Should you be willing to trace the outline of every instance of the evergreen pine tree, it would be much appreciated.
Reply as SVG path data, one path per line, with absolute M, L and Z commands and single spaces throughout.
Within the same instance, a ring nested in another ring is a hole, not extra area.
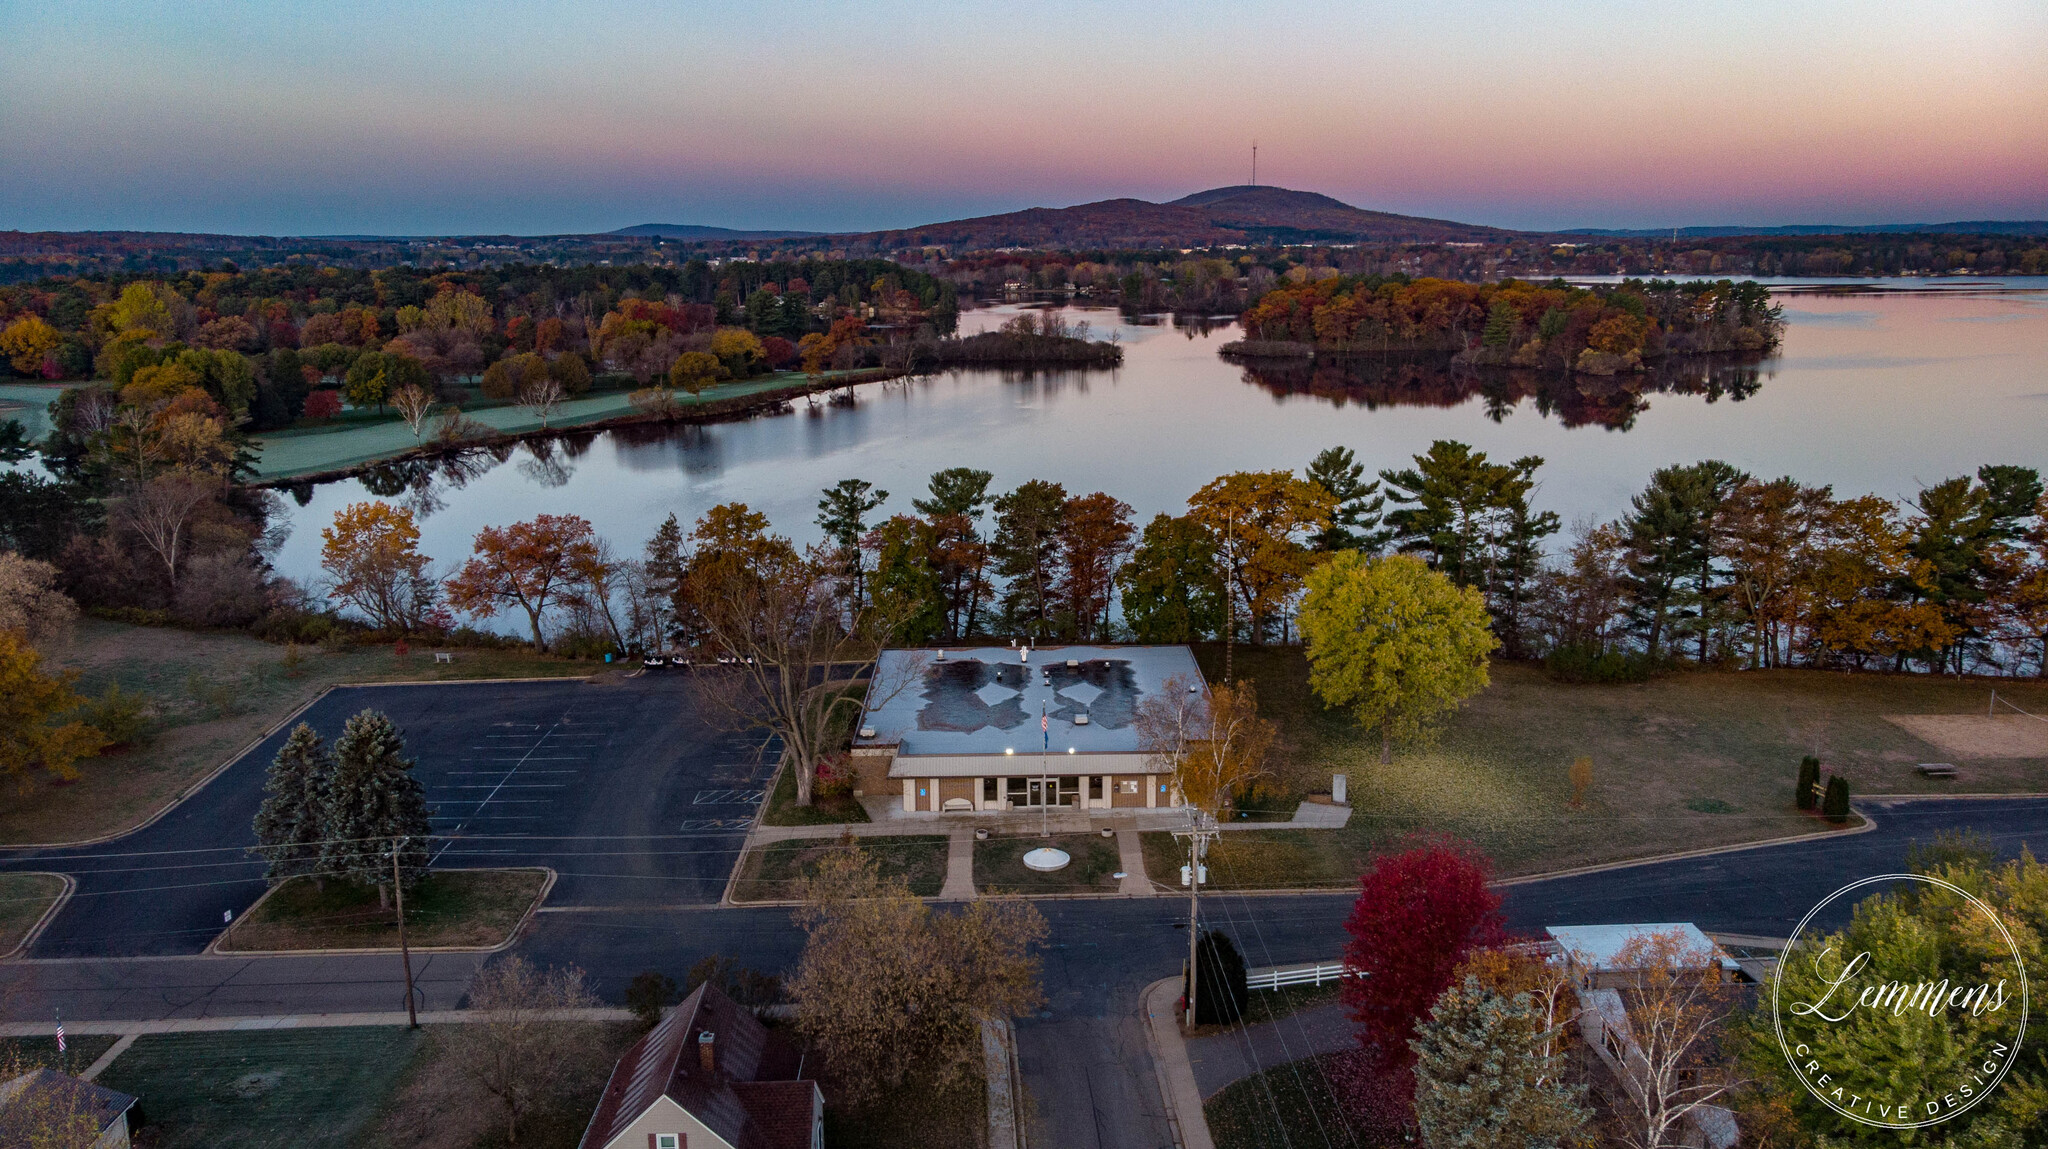
M 321 869 L 359 884 L 378 886 L 380 905 L 388 904 L 392 869 L 391 850 L 394 839 L 404 839 L 400 855 L 402 878 L 408 888 L 427 872 L 429 819 L 422 783 L 412 774 L 413 761 L 403 756 L 403 738 L 387 716 L 367 709 L 352 717 L 334 746 L 337 765 L 325 798 L 326 841 L 321 853 Z
M 317 871 L 321 853 L 320 842 L 324 836 L 325 796 L 335 770 L 335 759 L 322 738 L 309 725 L 302 723 L 293 730 L 269 767 L 264 801 L 253 822 L 258 845 L 255 851 L 269 863 L 264 877 L 271 882 Z
M 1579 1104 L 1579 1090 L 1562 1081 L 1566 1059 L 1559 1053 L 1544 1054 L 1544 1022 L 1525 993 L 1506 998 L 1470 977 L 1445 990 L 1409 1045 L 1416 1053 L 1414 1111 L 1423 1144 L 1431 1149 L 1551 1149 L 1575 1143 L 1589 1115 Z
M 1304 471 L 1305 478 L 1323 487 L 1338 502 L 1329 525 L 1312 537 L 1311 544 L 1319 553 L 1358 548 L 1375 554 L 1385 546 L 1391 535 L 1381 527 L 1385 497 L 1380 493 L 1380 481 L 1364 479 L 1365 469 L 1348 447 L 1336 446 L 1320 451 Z
M 1520 313 L 1511 305 L 1505 302 L 1499 302 L 1492 307 L 1482 332 L 1482 345 L 1491 348 L 1504 348 L 1512 344 L 1520 325 Z

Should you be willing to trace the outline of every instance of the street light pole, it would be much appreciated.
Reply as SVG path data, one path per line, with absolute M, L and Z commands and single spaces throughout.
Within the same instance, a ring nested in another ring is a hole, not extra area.
M 1190 864 L 1188 870 L 1190 894 L 1188 982 L 1185 1024 L 1191 1030 L 1196 1023 L 1196 1005 L 1198 993 L 1198 945 L 1199 931 L 1198 902 L 1207 843 L 1218 834 L 1214 818 L 1190 804 L 1188 808 L 1189 830 L 1175 832 L 1176 837 L 1188 837 L 1190 846 Z
M 409 1029 L 418 1029 L 413 976 L 405 930 L 403 891 L 399 860 L 401 847 L 409 838 L 402 839 L 394 838 L 392 847 L 393 883 L 397 909 L 398 933 L 406 984 L 406 999 Z

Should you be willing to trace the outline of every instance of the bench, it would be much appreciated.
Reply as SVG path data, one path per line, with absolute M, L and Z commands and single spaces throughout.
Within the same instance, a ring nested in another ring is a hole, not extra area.
M 447 652 L 435 652 L 435 660 L 437 664 L 452 663 L 452 654 Z
M 1955 765 L 1948 763 L 1922 763 L 1917 766 L 1918 772 L 1925 777 L 1934 778 L 1955 778 L 1958 774 L 1958 769 Z

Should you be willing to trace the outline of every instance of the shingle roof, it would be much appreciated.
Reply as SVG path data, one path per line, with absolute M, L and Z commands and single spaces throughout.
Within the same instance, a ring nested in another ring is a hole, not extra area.
M 580 1145 L 581 1149 L 603 1149 L 665 1094 L 722 1139 L 739 1149 L 809 1149 L 816 1084 L 795 1079 L 801 1057 L 792 1045 L 707 982 L 692 993 L 618 1061 Z M 714 1034 L 715 1070 L 704 1073 L 696 1049 L 699 1033 Z M 800 1126 L 800 1136 L 791 1140 L 786 1130 Z
M 32 1130 L 23 1125 L 32 1121 L 39 1123 L 56 1114 L 86 1114 L 94 1120 L 96 1130 L 104 1131 L 137 1103 L 134 1096 L 108 1089 L 43 1067 L 0 1084 L 0 1145 L 28 1144 Z

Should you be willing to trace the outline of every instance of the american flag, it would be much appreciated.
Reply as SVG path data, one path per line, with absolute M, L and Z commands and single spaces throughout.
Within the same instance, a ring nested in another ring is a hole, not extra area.
M 58 1053 L 62 1053 L 66 1051 L 66 1042 L 64 1029 L 61 1020 L 61 1015 L 57 1019 L 55 1035 Z
M 1044 704 L 1042 704 L 1041 713 L 1041 728 L 1045 747 L 1049 749 L 1049 719 L 1045 709 Z

